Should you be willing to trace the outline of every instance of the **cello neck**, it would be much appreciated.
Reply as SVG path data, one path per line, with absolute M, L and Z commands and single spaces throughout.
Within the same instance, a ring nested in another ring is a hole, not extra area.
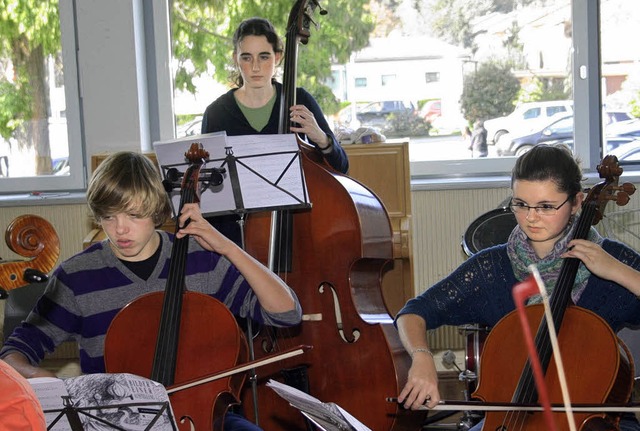
M 178 343 L 180 335 L 180 325 L 182 313 L 186 260 L 188 249 L 188 236 L 180 238 L 174 238 L 169 273 L 165 290 L 161 317 L 159 326 L 155 352 L 151 374 L 151 379 L 160 383 L 166 387 L 174 384 L 178 353 Z M 198 182 L 200 171 L 208 154 L 201 147 L 194 143 L 186 155 L 191 164 L 185 173 L 183 180 L 178 216 L 185 204 L 199 202 L 198 189 Z M 176 230 L 180 228 L 177 224 Z

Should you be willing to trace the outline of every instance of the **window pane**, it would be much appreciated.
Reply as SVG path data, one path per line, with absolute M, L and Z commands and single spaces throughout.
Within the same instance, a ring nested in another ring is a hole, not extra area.
M 601 3 L 601 52 L 602 90 L 604 107 L 603 112 L 603 154 L 615 154 L 622 163 L 638 162 L 639 158 L 636 148 L 640 148 L 640 83 L 640 46 L 628 43 L 628 35 L 635 33 L 640 25 L 640 3 L 633 0 L 618 0 Z
M 0 191 L 16 192 L 73 189 L 80 189 L 84 186 L 82 152 L 80 151 L 78 100 L 67 103 L 68 93 L 76 95 L 77 84 L 74 52 L 75 42 L 73 26 L 71 3 L 67 0 L 55 1 L 36 2 L 20 1 L 0 19 L 4 29 L 15 28 L 15 31 L 4 30 L 5 42 L 0 49 L 0 83 L 3 107 L 0 111 Z M 71 117 L 74 121 L 72 134 L 77 149 L 71 158 L 68 121 Z M 67 28 L 61 28 L 60 16 L 66 16 Z M 37 31 L 18 30 L 23 27 L 28 30 L 38 27 Z M 63 56 L 63 42 L 68 48 Z M 68 66 L 72 72 L 66 77 Z

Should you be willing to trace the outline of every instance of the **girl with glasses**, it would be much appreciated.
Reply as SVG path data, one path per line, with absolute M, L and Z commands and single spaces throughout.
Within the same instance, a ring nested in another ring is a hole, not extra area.
M 427 341 L 427 331 L 443 325 L 477 324 L 492 327 L 503 317 L 516 308 L 511 295 L 513 286 L 529 277 L 528 266 L 535 263 L 549 291 L 555 287 L 564 258 L 576 258 L 581 261 L 571 293 L 573 304 L 597 313 L 616 332 L 626 326 L 637 326 L 640 322 L 640 255 L 622 243 L 601 237 L 592 226 L 586 240 L 572 239 L 578 214 L 584 199 L 581 182 L 582 173 L 579 165 L 565 146 L 538 145 L 518 159 L 512 172 L 511 186 L 513 195 L 510 205 L 518 223 L 505 244 L 497 245 L 476 253 L 448 276 L 407 303 L 396 317 L 396 323 L 403 345 L 413 358 L 406 385 L 399 394 L 399 401 L 408 408 L 416 409 L 425 404 L 433 409 L 441 399 L 435 362 Z M 640 430 L 640 425 L 633 415 L 624 415 L 620 424 L 620 431 Z M 529 303 L 541 302 L 539 295 L 530 298 Z M 482 423 L 478 423 L 471 430 L 481 429 Z

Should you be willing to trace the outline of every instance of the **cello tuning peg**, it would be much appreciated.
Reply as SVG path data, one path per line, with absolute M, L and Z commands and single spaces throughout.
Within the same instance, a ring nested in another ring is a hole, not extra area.
M 176 187 L 179 188 L 180 186 L 180 184 L 179 183 L 175 183 L 171 181 L 167 180 L 163 180 L 162 183 L 165 190 L 168 193 L 172 192 Z
M 624 182 L 621 187 L 623 191 L 629 195 L 633 195 L 635 193 L 636 189 L 636 188 L 632 183 Z
M 167 170 L 166 174 L 166 178 L 173 183 L 178 182 L 183 175 L 177 168 L 171 168 Z
M 30 268 L 26 268 L 23 274 L 23 278 L 25 282 L 32 283 L 39 283 L 44 282 L 48 280 L 48 276 L 42 272 L 36 269 Z
M 226 169 L 224 168 L 213 168 L 211 171 L 210 177 L 210 181 L 211 185 L 216 186 L 218 186 L 222 184 L 224 179 L 224 174 L 226 173 Z

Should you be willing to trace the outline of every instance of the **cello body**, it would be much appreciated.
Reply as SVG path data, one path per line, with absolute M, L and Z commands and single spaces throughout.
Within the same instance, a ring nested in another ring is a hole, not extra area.
M 424 417 L 422 413 L 401 411 L 397 405 L 385 401 L 385 394 L 400 393 L 410 365 L 410 359 L 402 346 L 384 302 L 380 283 L 392 256 L 391 226 L 384 207 L 377 197 L 365 187 L 347 176 L 333 172 L 315 152 L 303 149 L 303 166 L 312 208 L 293 213 L 292 233 L 293 241 L 291 272 L 279 274 L 295 292 L 301 304 L 304 315 L 302 323 L 296 327 L 280 329 L 264 328 L 253 341 L 256 359 L 294 344 L 310 344 L 314 347 L 302 357 L 259 368 L 257 400 L 253 399 L 249 389 L 242 392 L 246 415 L 251 418 L 254 413 L 250 407 L 256 400 L 259 414 L 258 424 L 267 431 L 283 430 L 303 431 L 308 429 L 303 416 L 263 384 L 271 378 L 307 391 L 319 400 L 335 402 L 373 430 L 419 430 Z M 267 262 L 271 215 L 262 213 L 249 216 L 246 227 L 247 251 L 259 260 Z
M 569 306 L 564 317 L 558 340 L 566 375 L 567 386 L 573 404 L 622 404 L 628 401 L 633 385 L 633 362 L 631 354 L 605 321 L 593 312 L 577 306 Z M 523 368 L 528 358 L 528 351 L 521 331 L 518 313 L 513 311 L 498 322 L 488 335 L 483 348 L 483 363 L 477 389 L 471 396 L 486 402 L 512 402 L 515 384 L 520 379 Z M 482 430 L 543 430 L 547 428 L 542 414 L 503 412 L 487 412 Z M 617 420 L 602 413 L 574 413 L 578 430 L 617 430 L 616 424 Z M 550 402 L 554 404 L 563 404 L 562 393 L 555 363 L 553 358 L 545 376 Z M 526 306 L 528 320 L 531 327 L 538 327 L 544 313 L 543 304 Z M 553 414 L 558 430 L 569 430 L 566 414 L 557 412 Z
M 160 383 L 168 389 L 198 380 L 229 369 L 247 360 L 248 346 L 234 316 L 223 303 L 209 295 L 188 291 L 185 285 L 189 240 L 188 236 L 173 239 L 171 259 L 167 275 L 167 284 L 164 291 L 147 294 L 135 299 L 119 311 L 111 322 L 105 337 L 104 359 L 106 371 L 110 373 L 130 373 L 149 378 Z M 181 431 L 222 429 L 225 415 L 230 405 L 237 403 L 244 380 L 244 374 L 233 375 L 170 393 L 170 401 Z M 200 171 L 208 155 L 201 144 L 193 143 L 185 156 L 191 163 L 183 177 L 179 215 L 185 204 L 199 202 Z
M 239 363 L 246 361 L 247 349 L 246 340 L 237 326 L 235 318 L 221 302 L 207 295 L 194 292 L 185 292 L 182 305 L 181 332 L 178 348 L 175 376 L 176 384 L 187 382 L 230 368 Z M 105 340 L 105 366 L 108 373 L 130 373 L 151 378 L 157 338 L 159 332 L 164 292 L 154 292 L 138 298 L 123 308 L 112 321 Z M 244 381 L 244 373 L 231 376 L 170 394 L 170 402 L 180 430 L 187 431 L 194 425 L 196 430 L 211 430 L 214 420 L 223 416 L 230 403 L 235 403 Z
M 606 404 L 627 402 L 632 390 L 634 373 L 632 357 L 623 342 L 619 339 L 605 320 L 591 311 L 572 305 L 571 294 L 581 261 L 575 258 L 564 258 L 549 303 L 549 314 L 558 335 L 559 352 L 554 352 L 543 305 L 530 305 L 525 308 L 530 327 L 537 327 L 535 346 L 551 403 L 563 403 L 561 380 L 554 362 L 557 354 L 561 355 L 567 387 L 571 403 Z M 473 396 L 489 402 L 510 402 L 515 404 L 513 411 L 506 413 L 487 412 L 483 429 L 505 431 L 512 429 L 533 431 L 546 428 L 544 415 L 540 413 L 531 414 L 517 411 L 517 404 L 533 404 L 538 402 L 538 394 L 522 331 L 517 331 L 519 315 L 513 311 L 497 323 L 487 338 L 482 355 L 483 367 L 478 388 Z M 598 167 L 600 177 L 606 179 L 592 187 L 582 204 L 580 216 L 574 223 L 573 239 L 587 239 L 592 225 L 602 219 L 607 201 L 614 201 L 619 205 L 625 205 L 636 188 L 628 182 L 618 187 L 618 178 L 622 171 L 615 156 L 607 155 Z M 575 414 L 575 426 L 581 430 L 618 431 L 619 414 L 589 414 Z M 553 413 L 558 430 L 569 430 L 568 415 Z

